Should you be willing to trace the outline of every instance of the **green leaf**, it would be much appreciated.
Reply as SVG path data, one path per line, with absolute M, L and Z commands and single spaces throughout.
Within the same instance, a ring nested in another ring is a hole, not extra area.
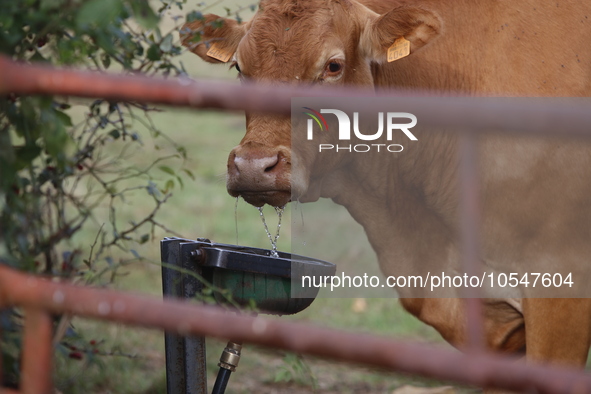
M 116 129 L 114 129 L 110 131 L 109 134 L 111 136 L 115 139 L 118 139 L 121 135 L 120 131 Z
M 174 181 L 171 179 L 170 179 L 166 182 L 165 187 L 165 191 L 167 192 L 173 189 L 174 187 Z
M 172 34 L 169 33 L 162 41 L 159 47 L 161 51 L 166 52 L 170 52 L 172 48 L 173 37 Z
M 60 120 L 63 125 L 67 127 L 71 127 L 73 125 L 71 120 L 70 116 L 65 113 L 61 111 L 55 110 L 55 114 L 58 119 Z
M 184 190 L 184 183 L 181 177 L 180 176 L 176 176 L 176 178 L 182 190 L 183 188 Z
M 105 69 L 108 69 L 111 63 L 111 57 L 107 54 L 106 53 L 101 56 L 101 61 Z
M 63 5 L 63 1 L 59 0 L 45 0 L 40 2 L 40 9 L 45 12 L 51 11 L 56 9 Z M 31 6 L 32 6 L 36 3 L 35 2 L 30 0 L 26 2 Z
M 45 148 L 49 155 L 55 158 L 61 157 L 61 153 L 65 151 L 66 148 L 69 141 L 69 137 L 63 128 L 57 125 L 53 125 L 56 127 L 51 127 L 45 130 L 43 137 L 45 142 Z
M 201 33 L 199 32 L 195 32 L 189 41 L 192 43 L 196 43 L 201 41 L 202 39 Z
M 186 173 L 193 181 L 196 179 L 193 173 L 188 169 L 183 169 L 182 171 Z
M 39 156 L 42 150 L 39 146 L 35 145 L 28 145 L 24 146 L 15 148 L 16 160 L 16 169 L 19 170 L 24 168 L 31 164 L 32 161 Z
M 182 146 L 178 146 L 177 148 L 177 152 L 184 158 L 187 158 L 187 153 L 186 148 Z
M 149 60 L 153 61 L 157 61 L 161 59 L 161 51 L 158 45 L 154 44 L 152 44 L 149 48 L 147 52 L 147 56 Z
M 146 29 L 151 29 L 156 27 L 159 21 L 159 18 L 154 12 L 146 0 L 134 0 L 127 2 L 131 7 L 134 18 L 138 23 L 141 26 Z
M 189 13 L 188 13 L 186 17 L 187 24 L 188 23 L 197 20 L 201 21 L 205 19 L 204 18 L 203 14 L 199 11 L 193 11 Z
M 162 38 L 161 32 L 159 28 L 155 28 L 157 29 L 154 29 L 154 34 L 155 38 L 156 39 L 152 38 L 152 41 L 156 41 L 159 42 L 163 39 Z
M 101 27 L 105 27 L 113 23 L 118 16 L 123 12 L 123 5 L 121 0 L 90 0 L 83 3 L 76 18 L 76 21 L 79 27 L 83 28 L 87 28 L 93 25 Z
M 170 167 L 163 165 L 158 167 L 160 170 L 166 173 L 174 176 L 175 175 L 176 175 L 175 171 L 170 168 Z

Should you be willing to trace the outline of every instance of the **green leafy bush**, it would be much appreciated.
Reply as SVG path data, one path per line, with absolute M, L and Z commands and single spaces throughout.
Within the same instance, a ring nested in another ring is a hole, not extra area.
M 167 200 L 172 189 L 183 185 L 183 178 L 193 174 L 185 167 L 186 151 L 156 128 L 150 120 L 150 113 L 158 110 L 139 103 L 98 100 L 78 100 L 62 97 L 27 97 L 9 94 L 0 98 L 0 262 L 22 270 L 82 283 L 105 284 L 113 281 L 120 267 L 141 257 L 132 245 L 145 243 L 154 237 L 154 229 L 163 225 L 157 218 L 158 211 Z M 74 66 L 98 72 L 110 71 L 164 76 L 185 74 L 176 58 L 182 51 L 172 35 L 186 19 L 181 14 L 184 1 L 160 0 L 160 8 L 155 12 L 146 0 L 0 0 L 0 53 L 22 62 L 40 62 L 60 66 Z M 0 313 L 4 377 L 8 383 L 18 381 L 21 313 L 15 309 Z M 92 349 L 80 349 L 79 343 L 88 343 L 69 327 L 68 317 L 56 317 L 56 332 L 59 353 L 74 359 L 83 353 L 93 354 Z M 126 203 L 142 194 L 152 201 L 139 219 L 123 221 L 121 217 Z M 76 245 L 75 236 L 91 222 L 102 223 L 91 245 Z M 150 151 L 148 160 L 135 160 L 129 152 L 142 146 L 147 137 L 160 150 Z M 158 26 L 163 14 L 172 12 L 179 14 L 174 18 L 178 25 L 163 33 Z M 118 258 L 111 252 L 115 247 Z

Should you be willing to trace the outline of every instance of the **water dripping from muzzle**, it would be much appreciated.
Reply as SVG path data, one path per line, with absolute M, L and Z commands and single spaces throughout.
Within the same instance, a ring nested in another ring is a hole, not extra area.
M 237 213 L 239 197 L 237 195 L 235 205 L 235 239 L 235 244 L 238 245 L 239 245 L 238 238 L 238 222 Z

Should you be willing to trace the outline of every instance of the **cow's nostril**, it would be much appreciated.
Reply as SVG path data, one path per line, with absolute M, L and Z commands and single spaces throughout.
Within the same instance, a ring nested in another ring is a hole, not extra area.
M 255 158 L 244 155 L 237 155 L 231 156 L 228 165 L 228 173 L 237 175 L 249 173 L 253 175 L 265 173 L 271 173 L 279 170 L 281 158 L 278 154 L 264 157 Z
M 277 156 L 276 156 L 268 158 L 270 159 L 268 163 L 266 163 L 264 170 L 265 174 L 266 173 L 273 171 L 277 166 L 279 162 L 279 157 Z
M 264 172 L 269 172 L 273 171 L 273 169 L 277 167 L 277 162 L 274 164 L 269 166 L 264 169 Z

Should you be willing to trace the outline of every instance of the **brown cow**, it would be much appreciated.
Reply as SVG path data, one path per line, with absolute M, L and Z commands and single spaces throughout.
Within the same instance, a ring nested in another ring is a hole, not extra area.
M 194 44 L 186 30 L 182 42 L 207 62 L 220 62 L 207 54 L 209 44 L 215 42 L 216 58 L 233 62 L 244 80 L 294 84 L 302 83 L 424 89 L 475 95 L 532 96 L 589 96 L 591 92 L 591 3 L 586 1 L 488 0 L 402 0 L 357 2 L 353 0 L 264 0 L 252 21 L 242 24 L 227 19 L 219 29 L 211 26 L 218 16 L 206 15 L 205 26 L 199 21 L 187 24 L 184 29 L 201 30 L 202 43 Z M 241 196 L 253 205 L 285 205 L 294 193 L 301 201 L 312 201 L 320 197 L 336 198 L 363 225 L 386 276 L 395 272 L 394 264 L 418 265 L 441 256 L 457 257 L 457 188 L 456 139 L 446 134 L 422 143 L 420 152 L 400 156 L 397 166 L 374 167 L 361 186 L 354 172 L 323 180 L 322 166 L 304 164 L 304 170 L 290 178 L 292 160 L 289 119 L 247 113 L 247 134 L 229 156 L 227 186 L 231 196 Z M 507 141 L 495 136 L 482 141 L 483 239 L 483 261 L 540 259 L 582 261 L 591 255 L 591 203 L 591 150 L 586 145 L 525 139 Z M 485 335 L 489 348 L 510 352 L 525 350 L 527 359 L 584 366 L 591 339 L 591 302 L 587 299 L 522 299 L 485 299 Z M 451 344 L 460 345 L 466 341 L 462 301 L 458 299 L 400 299 L 406 310 L 437 329 Z M 410 40 L 411 56 L 387 64 L 386 51 L 399 36 Z M 367 190 L 371 190 L 376 203 L 368 209 Z

